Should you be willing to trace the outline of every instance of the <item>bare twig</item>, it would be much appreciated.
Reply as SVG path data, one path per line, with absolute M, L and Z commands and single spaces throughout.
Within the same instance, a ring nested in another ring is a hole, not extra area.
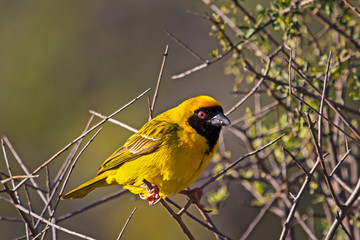
M 333 23 L 329 20 L 322 14 L 321 15 L 320 11 L 312 11 L 313 15 L 317 17 L 322 23 L 326 24 L 332 29 L 339 33 L 349 40 L 353 45 L 355 47 L 359 50 L 360 48 L 359 42 L 354 38 L 352 36 L 348 35 L 346 31 L 345 31 L 339 27 L 338 27 L 336 23 Z
M 163 59 L 157 83 L 153 99 L 150 110 L 150 113 L 149 120 L 151 120 L 153 116 L 153 112 L 155 107 L 156 100 L 157 98 L 160 85 L 160 84 L 164 70 L 165 65 L 168 54 L 168 46 L 167 44 L 165 50 L 163 54 Z
M 342 128 L 337 125 L 332 121 L 330 119 L 323 115 L 321 115 L 323 119 L 324 119 L 330 123 L 333 126 L 340 131 L 346 136 L 353 140 L 356 144 L 360 146 L 360 141 L 356 139 L 347 133 Z M 320 115 L 319 111 L 314 108 L 309 104 L 305 101 L 293 93 L 292 95 L 312 110 L 319 115 Z
M 258 82 L 242 99 L 229 110 L 225 113 L 225 115 L 229 115 L 230 114 L 246 101 L 251 95 L 257 91 L 265 79 L 263 76 Z M 274 56 L 276 56 L 282 47 L 283 46 L 279 46 L 267 59 L 267 63 L 265 72 L 264 76 L 267 76 L 268 72 L 269 73 L 271 62 Z
M 135 212 L 137 208 L 135 207 L 129 216 L 122 229 L 117 239 L 118 240 L 120 240 L 124 232 L 124 231 L 132 217 Z
M 17 179 L 21 179 L 36 178 L 40 176 L 38 175 L 31 176 L 23 175 L 15 175 L 17 176 L 13 176 L 8 178 L 1 181 L 1 183 L 8 183 L 6 182 L 11 181 Z
M 359 18 L 360 16 L 360 11 L 355 7 L 347 0 L 342 0 L 347 6 L 355 12 L 358 16 Z
M 185 234 L 187 237 L 187 238 L 191 240 L 195 240 L 195 239 L 184 222 L 183 221 L 181 217 L 181 215 L 176 214 L 166 202 L 161 197 L 160 202 L 162 205 L 176 221 L 182 229 Z M 152 189 L 153 187 L 151 183 L 145 179 L 143 179 L 143 181 L 149 189 Z
M 138 130 L 124 123 L 114 119 L 110 118 L 109 117 L 108 121 L 120 126 L 130 131 L 135 133 L 139 131 Z M 89 110 L 89 114 L 90 113 L 94 115 L 103 119 L 104 119 L 108 117 L 104 115 L 95 111 L 91 110 Z
M 301 169 L 306 175 L 309 175 L 308 171 L 307 171 L 303 165 L 301 164 L 299 160 L 297 160 L 295 156 L 285 148 L 282 148 L 285 152 L 291 156 L 291 157 Z
M 14 206 L 22 212 L 30 215 L 51 226 L 54 227 L 59 230 L 75 236 L 85 239 L 93 240 L 95 238 L 92 238 L 82 234 L 76 232 L 60 226 L 53 223 L 43 218 L 35 213 L 30 211 L 22 206 L 18 204 L 14 204 Z M 35 233 L 34 237 L 36 235 Z
M 184 211 L 185 214 L 192 219 L 210 231 L 220 236 L 224 239 L 229 239 L 231 238 L 227 236 L 222 233 L 221 233 L 216 229 L 211 226 L 210 226 L 199 219 L 187 211 Z M 180 206 L 170 199 L 168 198 L 166 198 L 166 202 L 167 201 L 173 205 L 180 210 L 183 209 Z
M 4 138 L 2 138 L 1 141 L 1 145 L 4 157 L 5 162 L 6 164 L 7 170 L 11 180 L 10 181 L 13 188 L 15 188 L 15 182 L 13 178 L 12 178 L 13 176 L 11 168 L 7 155 L 6 148 L 5 150 Z M 18 194 L 17 190 L 12 190 L 12 191 L 16 197 L 18 203 L 21 203 L 19 193 Z
M 37 233 L 37 231 L 33 226 L 31 222 L 24 213 L 25 212 L 20 211 L 19 208 L 15 208 L 17 209 L 19 214 L 23 221 L 26 225 L 30 231 L 33 236 L 35 236 Z M 9 195 L 14 206 L 20 206 L 17 199 L 15 195 L 9 188 L 6 183 L 2 183 L 2 184 L 4 187 L 7 194 Z M 0 180 L 2 180 L 1 174 L 0 176 Z
M 240 106 L 254 93 L 255 93 L 262 83 L 263 83 L 264 79 L 265 78 L 263 78 L 259 80 L 252 89 L 251 91 L 250 91 L 237 103 L 229 110 L 225 113 L 225 115 L 229 115 L 230 114 L 234 111 Z
M 306 114 L 308 122 L 309 128 L 310 126 L 310 131 L 315 148 L 317 154 L 320 161 L 320 164 L 322 168 L 323 174 L 325 178 L 326 182 L 328 186 L 333 199 L 337 203 L 335 204 L 341 208 L 343 204 L 340 202 L 331 183 L 331 181 L 326 169 L 326 167 L 324 161 L 324 156 L 323 158 L 322 152 L 320 148 L 319 143 L 316 139 L 314 126 L 313 125 L 309 114 Z
M 160 201 L 160 202 L 164 207 L 177 222 L 182 229 L 185 234 L 186 235 L 188 239 L 192 240 L 196 240 L 195 239 L 191 233 L 188 228 L 182 220 L 180 215 L 179 217 L 170 207 L 162 198 Z
M 14 206 L 15 205 L 19 205 L 20 204 L 20 200 L 18 195 L 8 187 L 6 182 L 2 183 L 2 184 L 4 187 L 5 192 L 9 195 Z M 32 223 L 23 212 L 19 211 L 18 207 L 17 209 L 19 214 L 26 226 L 30 231 L 33 237 L 34 236 L 37 234 L 37 230 L 34 228 Z M 7 155 L 5 149 L 4 142 L 4 138 L 2 138 L 1 141 L 1 143 L 4 155 L 5 160 L 7 161 Z M 2 179 L 1 174 L 0 176 L 0 182 Z M 11 171 L 9 171 L 10 177 L 11 175 Z
M 149 91 L 152 89 L 150 88 L 149 88 L 146 90 L 138 96 L 122 107 L 116 111 L 105 118 L 97 124 L 92 127 L 87 131 L 78 137 L 62 149 L 59 151 L 48 160 L 46 161 L 39 167 L 35 170 L 34 170 L 32 174 L 36 174 L 38 172 L 47 165 L 60 155 L 62 153 L 65 151 L 78 141 L 84 137 L 98 127 L 106 122 L 106 121 L 125 109 L 126 108 L 132 104 L 144 95 Z
M 257 225 L 264 216 L 265 214 L 269 209 L 275 202 L 276 201 L 281 190 L 279 189 L 280 190 L 276 192 L 270 201 L 266 202 L 266 203 L 261 209 L 258 214 L 254 219 L 249 225 L 247 229 L 240 238 L 240 240 L 244 240 L 248 239 L 248 238 Z
M 213 63 L 214 63 L 220 60 L 232 51 L 234 49 L 231 49 L 220 55 L 218 57 L 211 61 L 207 61 L 207 62 L 197 66 L 182 73 L 175 75 L 172 76 L 171 79 L 179 79 L 189 75 L 193 73 L 203 69 L 207 67 Z
M 61 189 L 60 190 L 59 195 L 60 197 L 63 193 L 67 183 L 73 170 L 74 169 L 77 162 L 82 154 L 89 145 L 92 142 L 102 129 L 103 128 L 99 128 L 97 132 L 96 132 L 82 149 L 74 160 L 69 169 L 67 176 L 65 177 L 63 185 Z M 61 181 L 62 179 L 58 180 Z
M 349 154 L 350 154 L 351 150 L 352 149 L 349 149 L 342 158 L 337 164 L 329 175 L 331 178 L 335 172 L 336 172 L 339 167 L 344 161 Z
M 314 2 L 316 0 L 304 0 L 306 1 L 294 2 L 296 4 L 294 4 L 288 8 L 284 9 L 280 11 L 279 12 L 280 15 L 282 15 L 290 12 L 294 10 L 295 9 L 297 9 L 305 6 L 310 4 Z
M 204 4 L 205 4 L 215 13 L 219 16 L 220 16 L 223 21 L 239 36 L 244 34 L 244 32 L 236 26 L 236 25 L 225 13 L 212 2 L 209 0 L 202 0 Z M 256 45 L 252 42 L 248 42 L 249 48 L 251 49 L 264 59 L 267 59 L 267 57 L 265 53 Z M 251 37 L 253 35 L 252 33 Z
M 102 129 L 101 127 L 88 142 L 79 153 L 77 157 L 74 159 L 73 163 L 70 167 L 69 171 L 64 181 L 64 183 L 61 189 L 60 188 L 59 196 L 63 195 L 64 189 L 73 170 L 77 161 L 84 151 L 88 146 L 94 139 Z M 57 198 L 49 217 L 49 221 L 52 221 L 54 215 L 60 199 L 58 198 Z M 53 191 L 51 197 L 50 195 L 49 200 L 44 209 L 50 204 L 52 199 L 54 198 L 55 194 L 56 191 Z M 59 183 L 62 181 L 63 177 L 63 176 L 59 178 Z
M 4 221 L 17 222 L 23 222 L 23 220 L 18 218 L 12 217 L 6 217 L 0 216 L 0 221 Z
M 319 163 L 319 158 L 306 176 L 304 181 L 296 197 L 294 198 L 293 203 L 285 222 L 283 225 L 283 229 L 280 238 L 278 238 L 282 240 L 285 239 L 291 226 L 291 223 L 293 219 L 293 217 L 296 212 L 303 194 L 304 194 L 306 188 L 310 182 L 313 175 Z
M 360 195 L 360 177 L 355 188 L 350 196 L 344 205 L 344 206 L 341 210 L 340 216 L 339 217 L 335 219 L 326 236 L 325 240 L 328 240 L 333 239 L 333 238 L 338 227 L 340 223 L 345 217 L 347 213 L 347 212 L 351 207 Z
M 83 140 L 83 138 L 76 143 L 68 155 L 62 166 L 58 172 L 56 176 L 53 181 L 53 186 L 50 188 L 55 189 L 57 189 L 57 187 L 60 183 L 59 179 L 62 178 L 69 167 L 71 162 L 73 159 L 76 153 L 80 147 Z M 89 119 L 82 133 L 86 132 L 89 128 L 94 118 L 94 115 L 92 114 Z
M 243 160 L 250 156 L 254 155 L 270 146 L 281 139 L 281 138 L 285 136 L 287 134 L 282 134 L 282 135 L 273 140 L 267 144 L 255 150 L 244 155 L 235 161 L 226 168 L 216 175 L 212 177 L 206 182 L 201 186 L 201 188 L 205 188 L 206 187 L 211 183 L 213 182 L 218 178 L 223 175 L 230 169 L 234 167 Z
M 57 222 L 63 221 L 67 219 L 83 212 L 87 210 L 91 209 L 109 201 L 118 197 L 128 192 L 128 190 L 126 189 L 122 189 L 118 191 L 97 201 L 95 202 L 85 206 L 72 212 L 59 217 L 57 217 Z
M 332 108 L 334 112 L 336 112 L 341 119 L 349 128 L 357 138 L 357 140 L 355 140 L 351 137 L 353 140 L 359 144 L 360 142 L 360 133 L 353 125 L 343 114 L 340 110 L 338 110 L 336 106 L 328 98 L 324 97 L 324 101 Z M 302 74 L 293 64 L 292 67 L 299 76 L 312 88 L 318 93 L 321 94 L 320 90 L 315 87 L 307 77 L 303 74 Z M 331 125 L 335 125 L 330 121 L 328 122 L 333 124 Z M 323 115 L 322 117 L 325 119 L 326 119 Z M 288 62 L 289 61 L 285 59 L 285 61 L 286 61 Z
M 210 227 L 214 229 L 213 233 L 215 234 L 216 239 L 223 239 L 223 238 L 219 233 L 218 235 L 218 230 L 214 223 L 209 216 L 206 210 L 205 210 L 201 208 L 197 205 L 196 206 L 196 207 L 204 219 L 208 224 Z
M 206 63 L 208 60 L 203 59 L 202 57 L 190 48 L 179 39 L 174 36 L 173 34 L 168 31 L 165 31 L 167 35 L 175 41 L 175 42 L 186 50 L 197 59 L 203 63 Z

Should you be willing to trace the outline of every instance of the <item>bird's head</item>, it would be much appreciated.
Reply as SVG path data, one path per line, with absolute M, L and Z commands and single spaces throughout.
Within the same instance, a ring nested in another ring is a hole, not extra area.
M 218 140 L 219 134 L 222 126 L 229 125 L 230 121 L 224 114 L 220 103 L 213 98 L 205 95 L 201 95 L 187 100 L 178 106 L 183 108 L 185 113 L 186 123 L 198 133 L 203 136 L 207 139 L 210 146 L 213 147 L 215 146 Z

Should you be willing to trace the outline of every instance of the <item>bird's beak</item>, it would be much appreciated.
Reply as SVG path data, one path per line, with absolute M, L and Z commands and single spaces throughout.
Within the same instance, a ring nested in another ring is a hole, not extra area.
M 228 125 L 231 123 L 229 119 L 222 113 L 221 112 L 217 112 L 217 114 L 211 119 L 207 121 L 214 126 L 219 126 L 217 127 Z

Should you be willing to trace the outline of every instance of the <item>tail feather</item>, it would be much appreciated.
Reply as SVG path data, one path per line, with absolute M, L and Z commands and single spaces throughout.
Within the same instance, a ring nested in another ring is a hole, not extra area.
M 91 180 L 83 184 L 69 192 L 59 198 L 62 200 L 67 199 L 71 199 L 82 198 L 88 194 L 90 192 L 96 188 L 109 185 L 106 181 L 107 175 L 108 174 L 102 174 L 97 176 Z

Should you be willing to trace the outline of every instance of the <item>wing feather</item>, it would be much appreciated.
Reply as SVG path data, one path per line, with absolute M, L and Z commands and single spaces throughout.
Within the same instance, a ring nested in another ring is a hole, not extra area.
M 106 160 L 104 162 L 99 169 L 97 175 L 102 173 L 111 169 L 117 168 L 129 161 L 132 161 L 143 155 L 152 153 L 169 137 L 170 133 L 176 131 L 178 125 L 162 121 L 156 121 L 152 120 L 143 126 L 139 131 L 139 132 L 133 135 L 125 142 L 124 146 L 120 148 L 116 151 Z

